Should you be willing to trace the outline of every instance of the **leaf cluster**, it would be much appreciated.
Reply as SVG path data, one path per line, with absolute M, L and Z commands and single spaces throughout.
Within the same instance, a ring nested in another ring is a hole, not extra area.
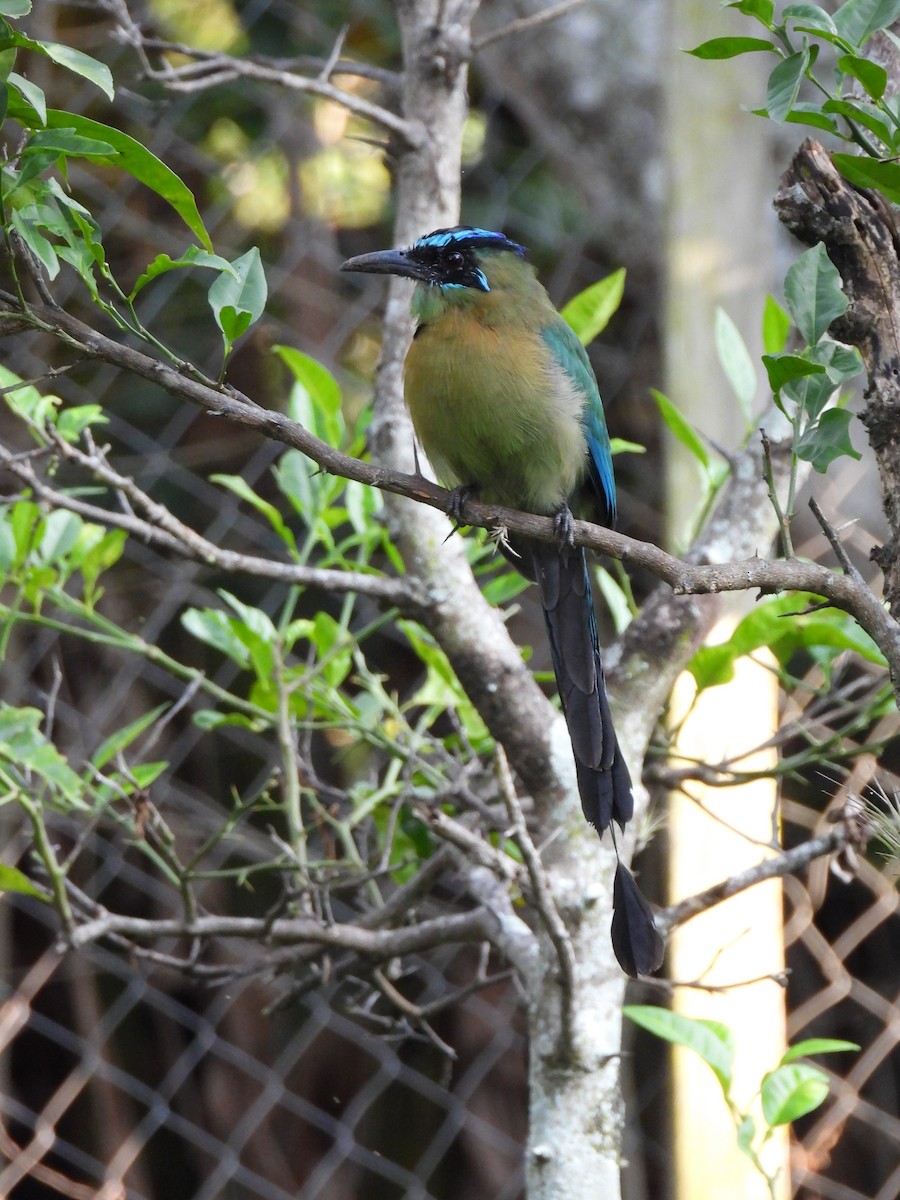
M 900 43 L 889 28 L 900 16 L 899 0 L 847 0 L 832 14 L 814 3 L 788 4 L 777 18 L 774 0 L 738 0 L 726 6 L 763 25 L 768 37 L 729 36 L 713 38 L 689 52 L 704 60 L 723 60 L 750 53 L 773 53 L 779 60 L 769 75 L 764 106 L 753 111 L 780 124 L 787 122 L 814 127 L 861 148 L 864 157 L 844 153 L 834 155 L 835 166 L 849 182 L 879 190 L 894 203 L 900 202 L 900 167 L 894 160 L 900 148 L 900 96 L 888 88 L 887 70 L 866 53 L 866 44 L 876 33 L 900 51 Z
M 724 1100 L 734 1121 L 738 1146 L 765 1178 L 771 1195 L 776 1196 L 777 1175 L 770 1176 L 760 1158 L 761 1152 L 777 1128 L 788 1124 L 813 1111 L 825 1101 L 829 1092 L 829 1077 L 817 1067 L 796 1060 L 820 1054 L 860 1050 L 859 1045 L 848 1041 L 824 1038 L 806 1039 L 789 1047 L 774 1068 L 763 1074 L 758 1090 L 745 1107 L 738 1106 L 732 1094 L 735 1047 L 734 1032 L 723 1023 L 714 1020 L 694 1018 L 656 1006 L 630 1005 L 623 1009 L 624 1015 L 638 1026 L 675 1045 L 683 1046 L 699 1056 L 712 1070 L 721 1087 Z M 752 1111 L 758 1099 L 760 1112 L 755 1118 Z

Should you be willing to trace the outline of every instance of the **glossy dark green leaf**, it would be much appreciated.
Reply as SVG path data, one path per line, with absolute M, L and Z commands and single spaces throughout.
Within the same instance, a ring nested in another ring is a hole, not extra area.
M 782 353 L 784 354 L 763 354 L 762 360 L 767 372 L 770 387 L 773 392 L 779 392 L 789 382 L 807 375 L 824 374 L 825 370 L 823 366 L 800 355 Z
M 883 96 L 887 85 L 887 72 L 882 66 L 868 59 L 848 54 L 840 57 L 837 64 L 840 71 L 856 79 L 872 99 L 879 100 Z
M 720 37 L 709 40 L 688 51 L 692 56 L 706 60 L 722 60 L 732 58 L 743 54 L 762 51 L 777 52 L 776 47 L 769 41 L 757 38 L 742 36 L 732 36 L 730 37 Z
M 735 9 L 745 15 L 754 17 L 769 29 L 773 28 L 774 6 L 774 0 L 733 0 L 726 7 Z
M 850 182 L 860 187 L 876 189 L 893 203 L 900 204 L 900 163 L 875 160 L 866 156 L 859 156 L 841 153 L 835 153 L 832 157 L 833 163 L 843 177 Z
M 54 42 L 33 39 L 17 32 L 14 35 L 15 43 L 23 48 L 38 52 L 70 71 L 90 81 L 103 91 L 109 100 L 113 100 L 115 92 L 111 73 L 106 65 L 89 55 L 68 45 Z
M 830 99 L 824 103 L 822 107 L 824 112 L 837 114 L 870 131 L 883 143 L 890 144 L 894 133 L 888 123 L 880 114 L 879 110 L 861 100 L 839 99 Z
M 85 137 L 108 143 L 117 154 L 109 161 L 155 192 L 175 210 L 204 248 L 211 252 L 213 248 L 191 192 L 175 173 L 135 139 L 115 128 L 79 115 L 61 110 L 47 109 L 46 124 L 49 129 L 70 129 Z M 14 96 L 10 103 L 9 114 L 29 129 L 33 120 L 33 108 L 20 97 Z

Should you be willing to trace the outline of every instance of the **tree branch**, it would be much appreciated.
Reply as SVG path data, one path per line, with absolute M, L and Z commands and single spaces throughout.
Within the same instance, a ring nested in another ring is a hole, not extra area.
M 90 504 L 52 486 L 32 467 L 32 462 L 0 445 L 0 465 L 33 491 L 36 497 L 51 506 L 73 512 L 97 524 L 122 529 L 144 542 L 231 573 L 262 577 L 336 593 L 352 592 L 366 596 L 420 618 L 427 612 L 428 600 L 425 590 L 416 579 L 406 576 L 395 578 L 360 571 L 331 569 L 275 561 L 222 548 L 202 536 L 141 490 L 133 480 L 116 472 L 106 460 L 105 453 L 88 442 L 90 452 L 86 453 L 59 438 L 52 429 L 47 429 L 58 457 L 77 464 L 124 496 L 148 516 L 146 520 L 130 512 L 114 511 Z
M 796 874 L 814 860 L 827 855 L 838 853 L 854 840 L 850 824 L 842 821 L 831 831 L 744 870 L 699 893 L 661 911 L 656 914 L 657 925 L 668 931 L 733 896 L 765 880 Z
M 20 314 L 13 296 L 0 292 L 0 303 L 8 307 L 0 316 L 16 315 L 28 320 L 33 327 L 52 334 L 84 356 L 105 361 L 155 383 L 171 394 L 198 406 L 212 416 L 222 417 L 303 452 L 324 470 L 430 506 L 447 513 L 451 493 L 426 478 L 355 459 L 326 444 L 282 413 L 264 408 L 230 386 L 215 387 L 147 354 L 112 340 L 63 311 L 39 304 Z M 855 618 L 881 649 L 891 667 L 896 690 L 900 695 L 900 626 L 864 582 L 819 565 L 795 559 L 774 561 L 756 557 L 726 564 L 704 561 L 685 562 L 652 545 L 586 522 L 574 522 L 575 543 L 645 569 L 670 586 L 676 596 L 755 590 L 762 592 L 807 591 L 820 596 Z M 505 527 L 510 531 L 548 542 L 556 538 L 553 519 L 468 501 L 463 508 L 464 521 L 483 528 Z M 428 604 L 425 595 L 405 599 Z M 101 520 L 98 510 L 90 518 Z M 217 550 L 218 557 L 231 553 Z

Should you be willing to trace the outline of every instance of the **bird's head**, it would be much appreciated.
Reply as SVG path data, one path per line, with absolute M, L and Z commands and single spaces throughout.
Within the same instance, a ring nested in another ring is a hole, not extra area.
M 451 289 L 465 289 L 477 293 L 489 293 L 492 288 L 492 266 L 513 255 L 518 261 L 525 258 L 525 248 L 502 234 L 468 226 L 436 230 L 420 238 L 408 249 L 385 250 L 352 258 L 342 264 L 341 271 L 389 274 L 410 278 L 430 288 Z

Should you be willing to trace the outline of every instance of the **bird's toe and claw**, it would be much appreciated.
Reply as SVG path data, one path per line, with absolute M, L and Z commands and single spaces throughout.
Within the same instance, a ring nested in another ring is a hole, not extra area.
M 554 532 L 560 551 L 567 551 L 574 548 L 575 519 L 568 504 L 564 501 L 553 517 Z
M 464 524 L 462 515 L 464 507 L 467 501 L 475 496 L 477 488 L 474 484 L 457 486 L 451 491 L 447 509 L 447 514 L 458 529 Z

